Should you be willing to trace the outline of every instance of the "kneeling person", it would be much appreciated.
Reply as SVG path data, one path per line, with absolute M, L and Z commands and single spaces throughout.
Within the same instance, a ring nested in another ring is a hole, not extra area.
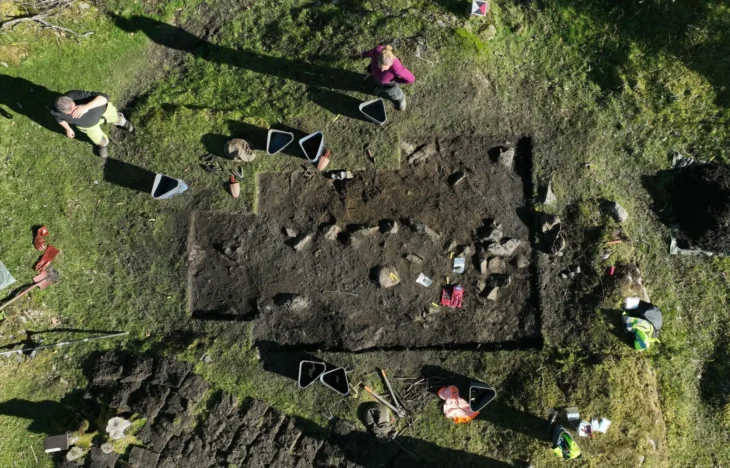
M 70 124 L 76 126 L 78 130 L 87 135 L 98 148 L 100 157 L 106 158 L 108 154 L 107 147 L 109 140 L 107 136 L 101 129 L 101 124 L 106 123 L 122 127 L 131 133 L 134 129 L 133 125 L 109 101 L 108 95 L 104 93 L 72 90 L 57 98 L 54 102 L 54 108 L 51 112 L 58 122 L 65 129 L 67 138 L 75 138 L 75 133 Z

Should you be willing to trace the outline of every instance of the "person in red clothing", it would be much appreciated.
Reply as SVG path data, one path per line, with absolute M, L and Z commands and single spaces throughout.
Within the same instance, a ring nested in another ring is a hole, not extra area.
M 400 60 L 394 55 L 392 46 L 388 45 L 383 46 L 381 45 L 369 50 L 361 53 L 361 58 L 372 58 L 366 75 L 366 79 L 372 76 L 378 85 L 373 89 L 376 96 L 384 95 L 388 98 L 394 101 L 397 109 L 402 110 L 406 110 L 406 96 L 398 84 L 410 84 L 415 82 L 415 76 L 401 64 Z

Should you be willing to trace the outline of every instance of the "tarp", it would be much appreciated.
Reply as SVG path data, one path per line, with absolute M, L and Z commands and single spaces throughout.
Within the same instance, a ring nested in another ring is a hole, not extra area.
M 4 289 L 12 284 L 16 281 L 9 271 L 1 261 L 0 264 L 0 290 Z

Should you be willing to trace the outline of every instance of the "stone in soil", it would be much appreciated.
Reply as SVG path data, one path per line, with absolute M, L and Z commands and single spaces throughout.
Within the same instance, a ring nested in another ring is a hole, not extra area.
M 513 261 L 514 266 L 519 269 L 523 269 L 529 265 L 529 260 L 528 256 L 524 254 L 519 254 L 521 255 L 516 256 L 514 260 Z
M 332 225 L 327 228 L 326 228 L 324 236 L 326 240 L 330 241 L 334 241 L 337 240 L 337 236 L 340 234 L 341 230 L 337 225 Z
M 628 213 L 625 208 L 616 202 L 611 203 L 609 210 L 611 214 L 615 221 L 621 223 L 625 222 L 628 218 Z
M 498 242 L 503 238 L 503 232 L 500 224 L 492 224 L 491 225 L 482 227 L 478 230 L 478 234 L 481 242 L 487 244 L 491 243 Z
M 514 165 L 515 148 L 509 148 L 505 150 L 500 150 L 498 158 L 498 163 L 502 166 L 507 169 L 512 170 Z
M 498 257 L 494 257 L 489 260 L 488 265 L 488 269 L 490 273 L 504 274 L 507 269 L 507 264 L 503 259 Z
M 499 256 L 508 257 L 512 256 L 516 250 L 520 247 L 521 241 L 517 239 L 509 239 L 502 242 L 497 242 L 487 245 L 485 250 L 487 254 L 495 256 Z
M 557 198 L 552 189 L 552 183 L 548 183 L 543 201 L 544 206 L 545 205 L 551 205 L 557 202 Z
M 410 262 L 414 264 L 419 264 L 423 263 L 423 259 L 417 255 L 413 254 L 414 253 L 411 253 L 407 254 L 406 259 Z
M 302 251 L 304 249 L 309 245 L 312 240 L 313 235 L 310 234 L 303 236 L 299 239 L 296 242 L 293 246 L 294 250 L 298 252 Z
M 390 288 L 395 286 L 400 283 L 400 277 L 397 270 L 393 267 L 387 266 L 381 266 L 376 269 L 376 274 L 378 285 L 383 288 Z
M 430 143 L 421 147 L 410 155 L 407 159 L 408 165 L 418 164 L 423 162 L 436 155 L 438 151 L 436 143 Z

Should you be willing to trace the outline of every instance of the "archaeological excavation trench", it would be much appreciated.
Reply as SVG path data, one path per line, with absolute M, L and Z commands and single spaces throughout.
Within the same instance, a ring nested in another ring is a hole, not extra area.
M 531 143 L 527 137 L 507 143 L 478 137 L 420 139 L 403 145 L 401 169 L 357 172 L 352 179 L 334 181 L 317 174 L 303 172 L 258 174 L 257 214 L 227 214 L 198 212 L 193 215 L 189 239 L 189 305 L 193 317 L 203 320 L 252 320 L 254 340 L 294 347 L 349 350 L 449 347 L 529 347 L 539 343 L 540 327 L 536 273 L 530 249 L 531 208 L 526 200 L 531 192 Z M 440 305 L 442 288 L 462 284 L 465 292 L 461 309 Z M 394 268 L 390 280 L 399 284 L 385 288 L 378 284 L 379 267 Z M 466 266 L 464 273 L 453 273 L 454 258 L 464 254 Z M 415 281 L 421 273 L 434 281 L 428 288 Z

